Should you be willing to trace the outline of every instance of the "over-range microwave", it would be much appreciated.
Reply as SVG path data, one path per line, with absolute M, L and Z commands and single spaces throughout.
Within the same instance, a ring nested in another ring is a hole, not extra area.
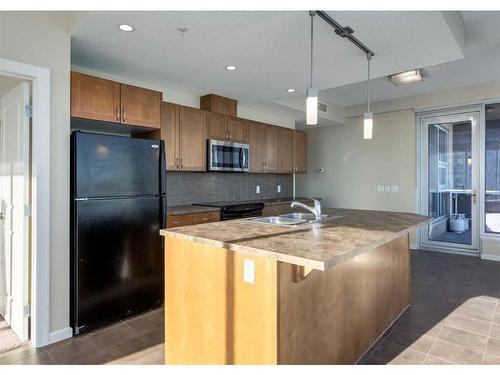
M 214 171 L 248 172 L 250 167 L 249 156 L 249 145 L 240 143 L 209 139 L 207 143 L 207 170 Z

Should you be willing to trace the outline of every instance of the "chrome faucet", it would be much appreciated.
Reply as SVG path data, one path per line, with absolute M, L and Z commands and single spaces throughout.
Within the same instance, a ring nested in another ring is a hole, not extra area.
M 321 204 L 320 200 L 313 198 L 308 198 L 314 201 L 314 207 L 310 207 L 305 204 L 301 202 L 296 201 L 292 201 L 291 205 L 292 209 L 294 207 L 300 207 L 305 209 L 311 212 L 315 215 L 315 219 L 316 221 L 320 220 L 322 215 L 321 210 Z

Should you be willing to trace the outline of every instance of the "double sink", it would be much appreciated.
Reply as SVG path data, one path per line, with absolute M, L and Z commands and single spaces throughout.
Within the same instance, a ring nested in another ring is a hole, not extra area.
M 308 213 L 288 213 L 277 216 L 263 217 L 249 218 L 249 220 L 259 223 L 279 225 L 297 225 L 307 223 L 317 223 L 329 220 L 340 218 L 342 216 L 330 215 L 322 214 L 320 219 L 316 219 L 314 214 Z

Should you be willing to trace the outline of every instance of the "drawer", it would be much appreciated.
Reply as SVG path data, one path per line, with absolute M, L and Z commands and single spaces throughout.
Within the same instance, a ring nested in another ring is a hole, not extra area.
M 193 224 L 193 214 L 185 214 L 183 215 L 168 215 L 167 218 L 167 228 L 171 228 L 175 227 L 191 225 Z
M 210 212 L 196 213 L 192 215 L 193 219 L 192 218 L 193 224 L 198 224 L 212 222 L 220 221 L 220 212 L 218 211 L 212 211 L 214 212 Z

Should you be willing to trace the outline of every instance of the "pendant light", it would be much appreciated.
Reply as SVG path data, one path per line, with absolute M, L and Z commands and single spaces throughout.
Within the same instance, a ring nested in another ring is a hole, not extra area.
M 318 122 L 318 89 L 313 88 L 313 33 L 313 27 L 315 12 L 311 11 L 310 13 L 311 21 L 311 51 L 310 80 L 310 85 L 307 90 L 306 109 L 306 125 L 316 125 Z
M 372 139 L 373 127 L 373 114 L 370 107 L 371 95 L 370 88 L 371 90 L 370 83 L 370 68 L 371 54 L 367 53 L 368 70 L 367 89 L 367 111 L 364 115 L 364 120 L 363 139 Z

